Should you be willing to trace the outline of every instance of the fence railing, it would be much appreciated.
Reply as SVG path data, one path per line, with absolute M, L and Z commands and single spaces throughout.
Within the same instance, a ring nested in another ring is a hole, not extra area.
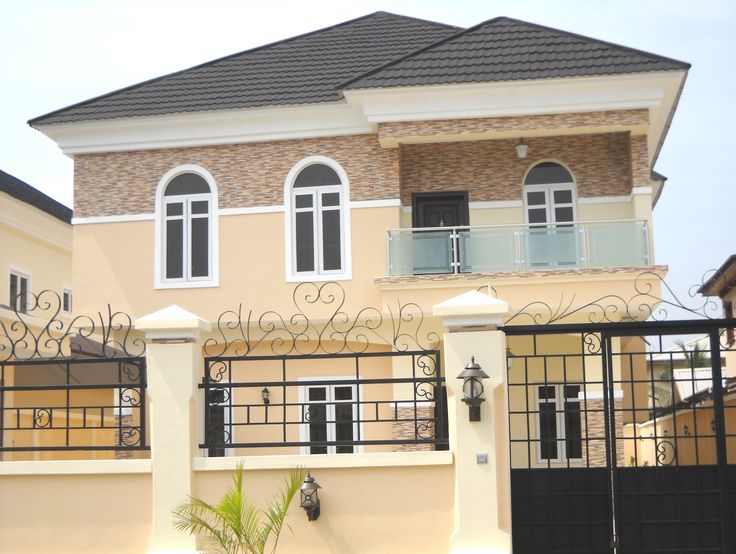
M 446 400 L 438 350 L 405 352 L 374 352 L 320 355 L 224 357 L 206 358 L 204 379 L 200 385 L 205 397 L 205 441 L 200 445 L 211 457 L 238 453 L 247 454 L 328 454 L 447 449 Z
M 530 271 L 553 269 L 578 268 L 641 267 L 650 264 L 648 229 L 646 220 L 612 220 L 604 221 L 533 225 L 488 225 L 453 227 L 393 229 L 388 231 L 388 268 L 390 276 L 454 273 Z
M 146 439 L 146 367 L 144 357 L 110 359 L 38 359 L 0 363 L 0 452 L 77 451 L 124 451 L 148 450 Z M 17 459 L 11 454 L 5 454 L 5 459 Z M 110 456 L 124 457 L 116 453 Z

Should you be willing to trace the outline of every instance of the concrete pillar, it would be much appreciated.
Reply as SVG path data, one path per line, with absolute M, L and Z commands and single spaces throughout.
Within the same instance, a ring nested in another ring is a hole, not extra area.
M 454 530 L 450 540 L 452 554 L 511 553 L 511 516 L 509 442 L 506 382 L 506 345 L 505 334 L 497 329 L 511 309 L 507 303 L 477 291 L 472 291 L 433 306 L 434 315 L 442 318 L 443 324 L 448 330 L 444 335 L 444 364 L 448 394 L 448 413 L 451 447 L 455 454 L 455 487 Z M 463 403 L 462 381 L 455 378 L 470 360 L 472 356 L 489 376 L 484 382 L 485 401 L 481 406 L 481 421 L 469 422 L 469 408 Z
M 136 320 L 135 328 L 146 333 L 147 351 L 147 369 L 150 422 L 149 433 L 151 444 L 152 472 L 153 528 L 148 545 L 148 554 L 197 552 L 195 537 L 177 530 L 172 525 L 172 510 L 192 493 L 192 460 L 198 449 L 197 425 L 194 407 L 198 392 L 197 384 L 202 372 L 201 331 L 210 331 L 210 324 L 197 316 L 177 306 L 172 306 Z

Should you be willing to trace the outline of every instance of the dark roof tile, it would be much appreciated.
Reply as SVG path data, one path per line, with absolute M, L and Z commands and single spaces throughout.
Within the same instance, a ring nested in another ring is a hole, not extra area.
M 72 210 L 21 180 L 1 170 L 0 171 L 0 192 L 4 192 L 10 196 L 35 207 L 49 214 L 66 223 L 71 223 L 72 214 Z

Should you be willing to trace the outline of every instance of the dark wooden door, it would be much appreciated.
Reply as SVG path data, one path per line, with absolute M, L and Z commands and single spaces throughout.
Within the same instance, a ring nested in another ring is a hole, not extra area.
M 413 227 L 444 227 L 467 226 L 469 221 L 467 192 L 454 192 L 452 193 L 418 193 L 413 195 L 412 201 Z

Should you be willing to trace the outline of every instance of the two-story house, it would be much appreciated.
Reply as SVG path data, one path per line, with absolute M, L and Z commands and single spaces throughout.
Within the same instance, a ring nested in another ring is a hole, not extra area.
M 513 306 L 506 325 L 594 321 L 647 319 L 666 268 L 655 259 L 652 213 L 667 180 L 653 170 L 674 114 L 690 66 L 685 62 L 502 16 L 465 29 L 379 11 L 351 21 L 249 50 L 122 89 L 33 119 L 30 124 L 57 142 L 75 164 L 74 255 L 75 312 L 95 313 L 108 303 L 146 324 L 148 314 L 179 317 L 182 308 L 206 322 L 198 413 L 201 457 L 309 455 L 315 460 L 416 450 L 439 455 L 454 448 L 443 383 L 463 369 L 445 366 L 443 301 L 475 301 L 487 292 Z M 612 433 L 624 437 L 623 426 L 647 418 L 646 347 L 640 335 L 612 337 L 605 350 L 615 361 L 611 377 L 605 376 L 601 348 L 587 334 L 563 333 L 539 339 L 508 335 L 510 465 L 530 468 L 606 466 L 608 432 L 603 436 L 605 404 L 611 400 L 621 417 Z M 408 537 L 437 537 L 436 551 L 445 551 L 452 510 L 439 507 L 420 529 L 398 515 L 390 524 L 414 530 L 391 534 L 394 548 Z M 620 441 L 612 458 L 623 460 L 638 437 Z M 451 483 L 443 469 L 424 469 L 438 483 Z M 201 470 L 229 467 L 204 458 Z M 484 412 L 506 404 L 494 397 Z M 416 492 L 426 487 L 413 481 L 405 486 Z M 437 506 L 453 502 L 443 491 Z

